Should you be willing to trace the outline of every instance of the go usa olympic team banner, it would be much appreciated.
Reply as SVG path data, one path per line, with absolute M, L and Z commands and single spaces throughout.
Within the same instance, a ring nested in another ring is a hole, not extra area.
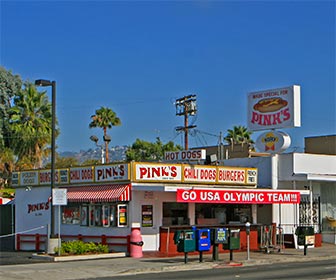
M 241 190 L 218 190 L 196 189 L 177 189 L 177 202 L 186 202 L 209 203 L 219 203 L 252 204 L 300 204 L 300 191 L 270 191 Z

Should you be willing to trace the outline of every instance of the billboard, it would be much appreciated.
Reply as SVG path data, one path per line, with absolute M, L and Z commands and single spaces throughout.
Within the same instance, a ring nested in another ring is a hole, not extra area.
M 297 127 L 301 126 L 300 97 L 300 86 L 296 85 L 292 85 L 294 86 L 248 93 L 248 113 L 247 126 L 249 130 L 253 131 L 275 129 L 282 128 Z

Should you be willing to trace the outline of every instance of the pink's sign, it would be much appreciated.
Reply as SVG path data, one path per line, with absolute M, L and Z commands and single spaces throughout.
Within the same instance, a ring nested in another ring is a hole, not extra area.
M 252 131 L 273 129 L 291 127 L 298 127 L 301 125 L 300 114 L 300 86 L 295 85 L 288 87 L 255 92 L 248 94 L 248 121 L 247 119 L 248 129 Z

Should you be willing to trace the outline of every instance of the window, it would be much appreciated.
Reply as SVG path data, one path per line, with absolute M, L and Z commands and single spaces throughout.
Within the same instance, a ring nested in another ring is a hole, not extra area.
M 88 226 L 88 207 L 87 205 L 83 205 L 82 207 L 81 205 L 81 214 L 80 221 L 81 221 L 80 225 L 83 226 Z
M 62 206 L 62 224 L 78 224 L 82 226 L 99 227 L 105 227 L 128 226 L 128 204 L 91 204 L 87 205 L 83 204 L 70 204 L 67 206 Z
M 163 226 L 176 225 L 189 225 L 188 212 L 188 203 L 165 202 L 164 202 L 163 205 L 163 220 L 162 222 Z
M 234 223 L 245 223 L 252 220 L 251 209 L 251 205 L 241 205 L 229 204 L 231 205 L 224 204 L 200 203 L 195 205 L 195 218 L 196 224 L 205 224 L 212 225 Z
M 66 206 L 63 206 L 62 209 L 62 217 L 61 217 L 63 225 L 64 224 L 80 224 L 80 205 L 78 204 L 70 204 Z

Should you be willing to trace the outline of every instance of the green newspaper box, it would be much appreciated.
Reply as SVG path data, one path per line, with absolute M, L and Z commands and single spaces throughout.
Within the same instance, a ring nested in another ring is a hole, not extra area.
M 228 242 L 225 244 L 223 244 L 223 248 L 225 249 L 232 250 L 239 250 L 240 248 L 240 229 L 229 229 L 229 231 Z
M 175 232 L 174 238 L 174 242 L 177 246 L 177 251 L 180 252 L 188 253 L 189 252 L 193 252 L 196 250 L 196 246 L 195 233 L 193 230 L 179 230 Z

